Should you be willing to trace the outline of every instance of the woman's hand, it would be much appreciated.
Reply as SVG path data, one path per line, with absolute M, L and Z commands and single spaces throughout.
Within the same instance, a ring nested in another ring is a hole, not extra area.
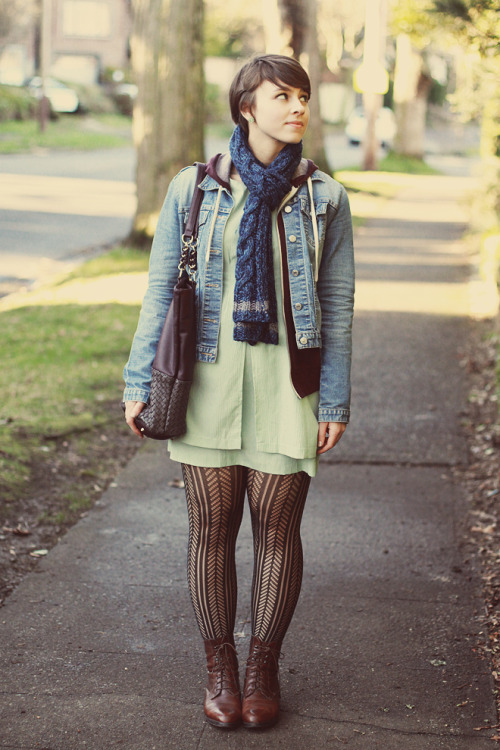
M 135 424 L 135 417 L 137 417 L 147 404 L 139 401 L 125 401 L 125 419 L 131 430 L 142 439 L 145 438 L 143 434 Z
M 318 439 L 318 447 L 317 454 L 321 454 L 326 452 L 335 446 L 341 438 L 347 426 L 347 423 L 337 422 L 319 422 Z

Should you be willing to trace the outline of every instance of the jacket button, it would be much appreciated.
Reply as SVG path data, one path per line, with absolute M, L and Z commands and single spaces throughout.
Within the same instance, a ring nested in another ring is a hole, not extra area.
M 300 339 L 300 343 L 302 344 L 306 344 L 308 341 L 307 337 L 303 336 Z
M 301 303 L 296 303 L 294 306 L 296 310 L 301 310 L 303 306 Z
M 292 271 L 292 275 L 295 277 L 297 277 L 299 275 L 299 271 L 297 269 L 293 269 Z
M 292 207 L 288 205 L 284 209 L 286 213 L 291 213 L 292 211 Z
M 296 242 L 296 236 L 292 234 L 293 235 L 290 235 L 288 239 L 289 239 L 289 241 L 293 243 Z

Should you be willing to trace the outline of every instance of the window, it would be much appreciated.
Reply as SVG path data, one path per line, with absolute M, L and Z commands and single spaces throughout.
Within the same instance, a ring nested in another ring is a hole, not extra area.
M 95 0 L 65 0 L 63 7 L 63 32 L 65 36 L 93 38 L 103 39 L 111 36 L 111 12 L 109 4 Z

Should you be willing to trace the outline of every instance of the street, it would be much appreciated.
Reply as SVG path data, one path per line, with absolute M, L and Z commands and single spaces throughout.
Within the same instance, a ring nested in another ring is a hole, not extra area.
M 135 207 L 134 162 L 135 156 L 132 148 L 90 152 L 45 152 L 30 154 L 0 156 L 0 295 L 26 287 L 43 278 L 68 269 L 76 262 L 105 245 L 118 241 L 128 234 Z

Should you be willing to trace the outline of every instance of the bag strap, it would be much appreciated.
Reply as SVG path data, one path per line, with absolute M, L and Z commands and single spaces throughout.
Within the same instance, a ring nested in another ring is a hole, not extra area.
M 184 231 L 184 235 L 196 239 L 198 231 L 198 220 L 200 207 L 203 199 L 204 192 L 200 188 L 200 184 L 205 176 L 207 164 L 196 162 L 197 169 L 196 182 L 196 186 L 192 198 L 189 213 Z
M 181 252 L 181 257 L 179 265 L 179 276 L 189 267 L 189 274 L 194 280 L 197 268 L 197 248 L 198 226 L 199 213 L 204 194 L 200 188 L 200 184 L 205 176 L 207 164 L 196 162 L 197 169 L 196 180 L 196 184 L 191 201 L 190 208 L 182 239 L 183 246 Z

